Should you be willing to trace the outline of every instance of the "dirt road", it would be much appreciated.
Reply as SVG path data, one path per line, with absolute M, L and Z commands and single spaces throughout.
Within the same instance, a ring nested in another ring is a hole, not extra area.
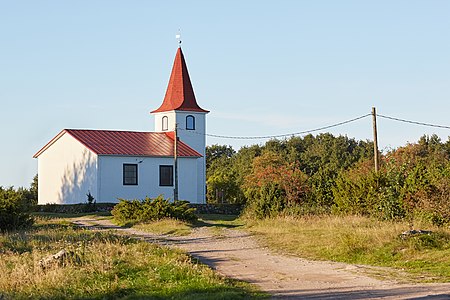
M 402 284 L 392 281 L 385 281 L 372 278 L 366 275 L 366 267 L 340 263 L 312 261 L 273 253 L 266 248 L 260 246 L 253 236 L 243 231 L 223 229 L 219 232 L 213 230 L 208 226 L 194 228 L 190 235 L 176 237 L 151 234 L 113 225 L 110 221 L 85 218 L 81 218 L 74 221 L 77 225 L 100 230 L 116 230 L 123 233 L 135 236 L 146 241 L 183 249 L 223 275 L 255 284 L 272 295 L 274 299 L 439 299 L 450 299 L 450 284 Z

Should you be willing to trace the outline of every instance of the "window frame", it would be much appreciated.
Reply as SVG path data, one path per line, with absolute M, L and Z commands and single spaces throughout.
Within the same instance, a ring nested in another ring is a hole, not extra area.
M 168 131 L 168 118 L 167 116 L 163 116 L 162 119 L 162 131 Z
M 159 186 L 164 187 L 170 187 L 174 186 L 174 169 L 173 165 L 160 165 L 159 168 Z M 170 174 L 169 183 L 165 183 L 166 179 L 165 177 L 163 182 L 163 178 L 163 170 L 165 169 L 170 169 Z
M 138 185 L 138 164 L 127 163 L 123 163 L 123 174 L 122 172 L 123 185 L 130 186 L 134 186 Z M 127 170 L 126 172 L 126 167 L 131 167 L 129 166 L 133 166 L 135 171 L 135 177 L 133 183 L 130 183 L 126 180 L 128 179 L 132 179 L 134 178 L 128 175 L 131 175 L 126 173 L 131 173 L 131 171 Z
M 192 115 L 187 115 L 186 118 L 186 130 L 195 130 L 195 117 Z M 192 128 L 189 127 L 189 125 L 190 125 L 188 120 L 192 119 L 190 120 L 192 120 Z

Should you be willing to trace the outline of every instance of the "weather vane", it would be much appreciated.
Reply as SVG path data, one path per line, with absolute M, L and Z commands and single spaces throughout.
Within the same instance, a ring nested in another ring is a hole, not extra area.
M 181 31 L 179 28 L 177 35 L 176 33 L 176 38 L 178 41 L 178 46 L 181 47 L 182 40 L 181 39 Z

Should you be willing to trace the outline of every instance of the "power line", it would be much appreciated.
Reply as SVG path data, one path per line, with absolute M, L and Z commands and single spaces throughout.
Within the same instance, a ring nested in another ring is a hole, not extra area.
M 362 119 L 366 117 L 371 116 L 371 114 L 370 113 L 352 119 L 326 126 L 309 130 L 298 132 L 283 134 L 276 135 L 258 136 L 231 136 L 212 134 L 205 133 L 206 136 L 218 138 L 229 139 L 266 139 L 279 138 L 298 135 L 301 135 L 318 131 L 322 131 L 323 130 L 328 129 L 346 124 Z M 200 134 L 202 133 L 198 133 L 196 134 Z
M 367 117 L 373 115 L 370 113 L 358 117 L 337 123 L 313 129 L 298 132 L 283 134 L 276 135 L 256 136 L 232 136 L 213 134 L 195 132 L 189 131 L 196 134 L 205 135 L 210 137 L 228 139 L 254 140 L 259 139 L 266 139 L 281 138 L 286 137 L 306 134 L 336 127 L 356 121 Z M 388 116 L 380 114 L 375 114 L 379 117 L 396 121 L 412 124 L 425 126 L 437 128 L 450 129 L 450 126 L 440 125 L 409 120 L 393 117 Z M 185 130 L 180 128 L 179 128 L 179 130 Z
M 377 114 L 378 117 L 382 117 L 383 118 L 401 122 L 413 124 L 425 126 L 439 128 L 450 129 L 450 126 L 439 125 L 427 123 L 414 121 L 387 116 L 379 114 Z

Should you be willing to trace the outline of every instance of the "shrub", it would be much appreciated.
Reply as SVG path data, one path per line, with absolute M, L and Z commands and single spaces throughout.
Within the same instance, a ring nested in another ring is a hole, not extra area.
M 248 199 L 247 205 L 245 208 L 244 213 L 247 217 L 261 219 L 268 217 L 274 217 L 285 209 L 286 205 L 286 196 L 283 189 L 279 185 L 275 183 L 268 183 L 261 187 L 247 190 L 247 195 Z
M 333 193 L 335 200 L 335 205 L 334 210 L 339 212 L 372 216 L 387 220 L 404 218 L 406 212 L 400 194 L 402 185 L 402 181 L 399 177 L 398 170 L 385 168 L 376 173 L 369 167 L 371 160 L 359 164 L 357 167 L 356 167 L 340 174 L 336 180 L 336 185 L 333 189 Z
M 24 200 L 23 193 L 14 190 L 12 187 L 7 189 L 0 187 L 0 231 L 7 231 L 27 227 L 33 225 L 33 220 L 31 216 L 25 212 L 26 208 L 24 204 L 26 201 Z
M 118 199 L 121 201 L 113 208 L 112 213 L 115 219 L 116 220 L 121 223 L 138 222 L 145 222 L 158 220 L 166 218 L 171 218 L 179 220 L 191 222 L 197 220 L 197 216 L 195 214 L 195 208 L 189 207 L 189 202 L 180 200 L 172 202 L 168 199 L 164 199 L 161 195 L 153 199 L 148 197 L 142 200 L 133 199 L 135 200 Z
M 89 190 L 87 194 L 86 193 L 87 198 L 87 201 L 84 208 L 85 212 L 95 212 L 97 208 L 96 207 L 96 201 L 94 197 Z
M 333 192 L 335 200 L 335 210 L 341 212 L 376 216 L 382 219 L 396 219 L 403 218 L 414 219 L 417 215 L 436 225 L 442 226 L 450 221 L 450 171 L 450 160 L 446 154 L 441 151 L 434 150 L 431 146 L 422 141 L 418 144 L 410 144 L 389 153 L 384 157 L 379 172 L 375 173 L 372 169 L 372 160 L 367 160 L 350 169 L 339 174 Z

